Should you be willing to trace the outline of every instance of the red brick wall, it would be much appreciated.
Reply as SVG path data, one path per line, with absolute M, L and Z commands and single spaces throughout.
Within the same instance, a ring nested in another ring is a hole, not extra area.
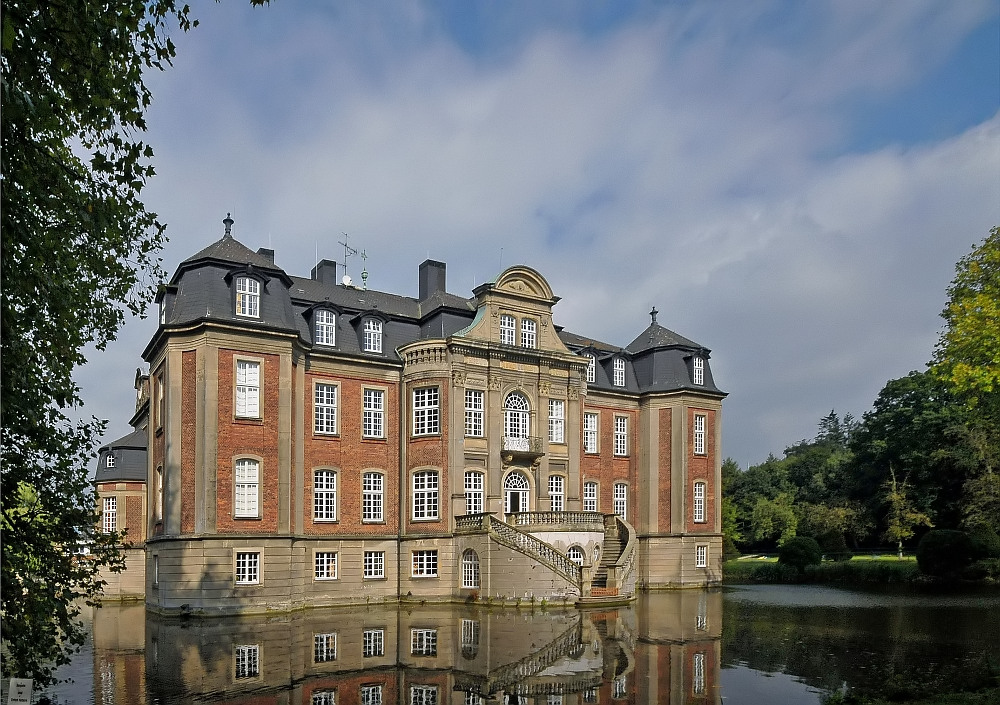
M 278 513 L 278 439 L 279 355 L 220 349 L 218 359 L 219 368 L 218 406 L 217 529 L 219 534 L 276 532 Z M 252 456 L 261 459 L 259 498 L 260 519 L 234 519 L 234 471 L 235 459 L 242 456 Z M 235 357 L 244 356 L 261 361 L 260 419 L 235 419 Z
M 398 430 L 399 426 L 398 385 L 379 380 L 307 373 L 305 377 L 304 399 L 305 415 L 304 451 L 305 533 L 327 535 L 341 533 L 383 535 L 395 535 L 398 529 L 399 445 Z M 320 468 L 337 469 L 338 517 L 337 522 L 314 522 L 312 509 L 313 493 L 313 471 Z M 316 381 L 338 384 L 338 435 L 314 434 L 314 385 Z M 383 514 L 385 523 L 361 524 L 362 473 L 368 470 L 378 470 L 384 474 Z M 384 439 L 366 439 L 362 437 L 363 391 L 366 387 L 384 389 Z
M 194 533 L 195 499 L 195 451 L 197 435 L 197 364 L 196 351 L 184 351 L 182 356 L 181 443 L 181 485 L 180 489 L 181 501 L 181 533 Z
M 599 454 L 581 453 L 581 482 L 599 481 L 598 511 L 608 514 L 613 513 L 613 485 L 617 482 L 624 482 L 628 483 L 627 508 L 627 521 L 634 525 L 637 519 L 638 499 L 636 493 L 637 485 L 638 435 L 638 413 L 634 410 L 602 405 L 587 405 L 583 412 L 599 412 L 598 439 Z M 626 416 L 628 420 L 628 455 L 623 457 L 614 457 L 614 416 Z M 583 421 L 581 416 L 581 450 L 583 446 L 582 433 Z M 582 485 L 579 493 L 582 498 Z
M 719 531 L 714 522 L 716 503 L 715 470 L 716 452 L 715 436 L 716 432 L 716 415 L 714 410 L 691 408 L 688 412 L 688 481 L 685 489 L 686 495 L 687 516 L 685 517 L 686 531 L 697 533 L 713 533 Z M 697 523 L 693 522 L 693 486 L 696 481 L 704 481 L 706 485 L 706 523 Z M 694 452 L 694 418 L 696 414 L 705 416 L 705 446 L 706 454 L 697 456 Z
M 125 497 L 125 526 L 127 533 L 126 537 L 129 542 L 138 543 L 144 541 L 145 517 L 142 510 L 143 504 L 143 498 L 139 496 L 133 495 Z
M 382 685 L 383 703 L 409 702 L 409 692 L 404 699 L 399 699 L 399 680 L 396 671 L 375 670 L 359 674 L 355 672 L 341 676 L 316 678 L 308 680 L 303 684 L 301 705 L 311 705 L 313 693 L 336 689 L 336 702 L 340 705 L 357 705 L 360 701 L 361 685 Z M 439 687 L 439 702 L 444 703 L 449 702 L 447 691 Z
M 671 522 L 671 490 L 672 454 L 672 409 L 666 408 L 659 410 L 659 438 L 658 501 L 659 531 L 666 532 L 670 530 Z
M 449 400 L 449 378 L 445 377 L 435 380 L 423 380 L 407 388 L 404 431 L 407 435 L 407 472 L 400 484 L 404 489 L 406 521 L 406 532 L 430 533 L 444 533 L 448 531 L 450 509 L 448 476 Z M 412 473 L 417 467 L 439 470 L 439 519 L 435 521 L 412 521 Z M 439 409 L 440 435 L 423 437 L 410 437 L 412 421 L 412 389 L 431 386 L 436 383 L 439 388 Z M 464 429 L 455 429 L 460 433 L 464 433 Z

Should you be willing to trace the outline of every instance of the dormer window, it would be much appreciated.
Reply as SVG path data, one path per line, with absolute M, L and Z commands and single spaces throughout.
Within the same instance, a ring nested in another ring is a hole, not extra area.
M 314 341 L 316 345 L 335 346 L 336 316 L 333 311 L 326 309 L 316 309 L 314 317 Z
M 516 320 L 514 316 L 507 314 L 500 315 L 499 329 L 500 333 L 500 344 L 515 346 L 516 324 Z
M 596 359 L 594 355 L 588 354 L 585 356 L 588 361 L 588 365 L 586 375 L 586 379 L 588 383 L 596 383 Z
M 116 463 L 115 462 L 115 458 L 110 452 L 106 458 L 106 468 L 114 468 Z
M 256 318 L 260 318 L 260 282 L 253 278 L 245 276 L 236 277 L 236 305 L 235 309 L 236 315 Z
M 537 324 L 535 320 L 526 318 L 522 319 L 521 338 L 521 346 L 525 348 L 537 348 Z
M 615 387 L 625 387 L 625 360 L 621 358 L 615 358 L 613 364 L 613 382 Z
M 693 383 L 696 385 L 704 385 L 704 366 L 705 362 L 703 357 L 693 357 Z
M 363 331 L 363 348 L 365 352 L 381 353 L 383 348 L 382 339 L 382 332 L 383 328 L 382 321 L 374 318 L 369 318 L 364 320 Z

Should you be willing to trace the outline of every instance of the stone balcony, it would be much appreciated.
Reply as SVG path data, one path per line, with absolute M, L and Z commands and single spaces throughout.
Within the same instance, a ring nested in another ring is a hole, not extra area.
M 501 446 L 501 458 L 506 465 L 517 462 L 526 462 L 535 465 L 544 454 L 542 439 L 535 436 L 517 437 L 503 436 Z
M 604 515 L 596 512 L 574 511 L 541 511 L 539 512 L 522 512 L 503 515 L 506 523 L 527 532 L 550 531 L 603 532 L 605 522 Z

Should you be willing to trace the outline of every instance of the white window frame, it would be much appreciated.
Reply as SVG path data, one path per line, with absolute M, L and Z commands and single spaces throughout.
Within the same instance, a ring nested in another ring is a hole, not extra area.
M 336 705 L 336 689 L 331 690 L 318 690 L 313 692 L 311 698 L 310 705 Z
M 252 277 L 246 276 L 238 276 L 235 283 L 236 287 L 235 310 L 235 315 L 251 318 L 260 318 L 260 302 L 261 286 L 260 281 Z
M 259 678 L 261 674 L 260 663 L 260 648 L 258 644 L 251 644 L 247 645 L 234 645 L 234 679 L 252 679 Z
M 473 549 L 469 548 L 464 551 L 462 555 L 462 589 L 478 589 L 480 586 L 480 561 L 477 552 Z
M 383 688 L 382 684 L 366 684 L 360 686 L 360 705 L 383 705 Z
M 705 652 L 697 652 L 693 654 L 692 665 L 692 690 L 694 695 L 703 695 L 705 692 Z
M 234 498 L 233 509 L 235 518 L 258 518 L 260 514 L 260 504 L 261 462 L 255 458 L 236 458 L 234 465 Z
M 418 578 L 438 577 L 438 551 L 435 549 L 422 549 L 412 551 L 411 556 L 411 577 Z
M 363 325 L 363 350 L 366 352 L 379 353 L 383 353 L 383 322 L 379 319 L 370 317 L 365 319 Z
M 337 435 L 338 429 L 339 385 L 333 383 L 316 381 L 314 385 L 314 433 L 318 435 Z
M 117 496 L 105 496 L 103 500 L 102 525 L 103 532 L 108 534 L 117 532 Z
M 599 448 L 598 442 L 599 434 L 599 414 L 595 412 L 584 412 L 583 435 L 583 449 L 584 453 L 599 453 Z
M 314 635 L 314 639 L 313 664 L 332 662 L 337 660 L 337 633 L 320 633 Z
M 114 455 L 109 451 L 106 457 L 106 468 L 115 468 L 116 464 Z
M 410 685 L 410 696 L 409 705 L 438 705 L 438 687 L 434 685 Z
M 339 559 L 338 552 L 330 551 L 316 551 L 314 554 L 314 580 L 319 581 L 338 580 L 338 567 Z
M 625 360 L 619 356 L 613 359 L 613 382 L 615 387 L 626 387 L 626 369 Z
M 708 568 L 708 545 L 704 544 L 700 544 L 696 545 L 695 558 L 695 568 Z
M 479 514 L 484 512 L 484 490 L 485 488 L 484 473 L 472 470 L 464 472 L 464 485 L 466 509 L 466 514 Z
M 439 490 L 440 484 L 438 471 L 433 470 L 421 470 L 413 473 L 412 480 L 412 520 L 417 521 L 433 521 L 439 519 Z
M 257 585 L 261 583 L 261 551 L 234 551 L 234 583 L 239 586 L 246 585 Z
M 627 521 L 628 489 L 628 485 L 625 483 L 614 483 L 613 490 L 613 506 L 615 515 Z
M 585 555 L 583 550 L 580 546 L 574 545 L 567 550 L 567 557 L 573 562 L 582 567 L 584 561 Z
M 702 414 L 694 414 L 694 421 L 693 444 L 693 451 L 695 455 L 706 455 L 706 415 Z
M 501 314 L 499 324 L 499 338 L 501 344 L 513 346 L 516 342 L 516 318 L 509 314 Z
M 415 388 L 412 394 L 413 401 L 412 410 L 413 417 L 412 436 L 421 436 L 436 435 L 440 433 L 439 415 L 440 407 L 440 397 L 439 386 Z
M 332 522 L 337 521 L 337 495 L 338 473 L 334 470 L 326 468 L 313 470 L 313 520 L 317 522 Z
M 411 655 L 424 656 L 437 656 L 437 651 L 438 633 L 437 629 L 415 628 L 411 628 Z
M 365 471 L 362 476 L 362 523 L 379 523 L 384 522 L 384 493 L 385 479 L 383 473 L 375 471 Z
M 596 357 L 591 354 L 587 354 L 588 363 L 586 375 L 586 381 L 589 383 L 596 383 Z
M 562 444 L 565 443 L 565 403 L 563 400 L 549 399 L 549 442 Z
M 693 358 L 692 370 L 693 372 L 693 384 L 698 385 L 704 385 L 704 371 L 705 363 L 704 358 L 697 356 Z
M 565 510 L 565 477 L 557 474 L 550 474 L 548 480 L 548 490 L 550 506 L 550 511 L 557 512 L 561 512 Z
M 614 455 L 620 457 L 628 456 L 628 416 L 616 415 L 614 419 L 615 428 L 614 429 Z
M 365 387 L 363 391 L 362 435 L 364 438 L 381 439 L 385 438 L 385 390 Z
M 336 313 L 328 309 L 316 309 L 314 313 L 314 344 L 326 346 L 335 346 L 336 342 Z
M 537 348 L 537 323 L 534 319 L 528 318 L 523 318 L 521 322 L 521 347 L 528 348 Z
M 583 489 L 583 511 L 597 512 L 599 505 L 599 483 L 592 481 L 585 481 Z
M 525 395 L 519 392 L 510 392 L 504 400 L 504 435 L 508 438 L 526 438 L 530 437 L 531 416 L 530 403 Z
M 260 360 L 237 358 L 235 363 L 236 369 L 235 400 L 235 418 L 244 418 L 257 419 L 261 418 L 260 407 L 260 387 L 262 364 Z
M 384 629 L 364 629 L 362 637 L 362 657 L 379 657 L 384 656 L 384 651 L 385 633 Z
M 385 551 L 364 551 L 363 556 L 363 579 L 385 579 Z
M 465 389 L 465 437 L 484 437 L 484 432 L 485 394 L 483 390 Z
M 693 521 L 696 523 L 704 523 L 707 521 L 706 514 L 706 495 L 707 483 L 703 481 L 697 481 L 693 483 Z

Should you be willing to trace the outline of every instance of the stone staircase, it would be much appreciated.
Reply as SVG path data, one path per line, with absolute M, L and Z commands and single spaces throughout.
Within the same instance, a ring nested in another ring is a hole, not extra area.
M 607 586 L 609 568 L 613 568 L 621 556 L 622 548 L 616 527 L 610 534 L 606 527 L 605 536 L 600 563 L 594 575 L 592 583 L 592 587 L 599 588 L 606 588 Z

